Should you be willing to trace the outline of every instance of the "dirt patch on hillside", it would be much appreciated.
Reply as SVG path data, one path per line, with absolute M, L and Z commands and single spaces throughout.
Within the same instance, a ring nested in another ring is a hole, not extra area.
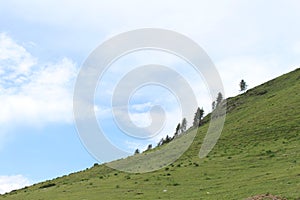
M 288 199 L 277 196 L 269 194 L 261 194 L 263 195 L 258 195 L 251 197 L 250 197 L 244 200 L 286 200 Z

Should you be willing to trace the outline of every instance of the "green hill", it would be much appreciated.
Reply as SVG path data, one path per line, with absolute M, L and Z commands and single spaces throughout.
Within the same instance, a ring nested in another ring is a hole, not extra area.
M 96 165 L 92 168 L 38 184 L 0 196 L 0 199 L 36 200 L 43 199 L 55 200 L 70 199 L 82 200 L 101 199 L 214 199 L 243 199 L 260 194 L 271 194 L 289 199 L 300 199 L 300 68 L 289 73 L 249 90 L 245 93 L 232 98 L 227 99 L 227 114 L 224 128 L 221 136 L 213 150 L 203 159 L 198 158 L 199 151 L 208 126 L 208 122 L 199 129 L 194 141 L 190 147 L 177 161 L 162 169 L 153 172 L 137 174 L 126 173 L 111 169 L 103 165 Z M 145 154 L 141 154 L 127 159 L 137 159 Z

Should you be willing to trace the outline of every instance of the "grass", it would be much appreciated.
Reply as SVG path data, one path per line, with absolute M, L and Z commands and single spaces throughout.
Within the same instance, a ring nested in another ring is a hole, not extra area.
M 28 187 L 0 196 L 0 199 L 10 200 L 17 199 L 27 200 L 50 199 L 62 200 L 68 199 L 160 199 L 243 199 L 260 194 L 271 194 L 289 199 L 300 199 L 300 91 L 300 68 L 290 73 L 277 78 L 237 96 L 227 100 L 228 113 L 222 134 L 216 145 L 206 158 L 199 160 L 198 153 L 209 124 L 201 127 L 198 131 L 194 130 L 187 134 L 196 135 L 195 139 L 189 149 L 178 160 L 164 168 L 153 172 L 132 174 L 114 170 L 104 165 L 95 165 L 89 169 Z M 138 168 L 146 163 L 138 163 L 139 157 L 155 151 L 155 149 L 149 152 L 125 159 L 123 163 L 135 161 Z M 156 160 L 149 160 L 148 165 Z

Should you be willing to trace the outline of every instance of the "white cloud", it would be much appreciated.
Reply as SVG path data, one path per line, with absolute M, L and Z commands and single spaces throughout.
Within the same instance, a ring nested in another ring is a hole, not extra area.
M 299 30 L 299 2 L 295 1 L 284 2 L 262 1 L 253 1 L 249 2 L 241 1 L 197 1 L 189 0 L 176 3 L 170 0 L 162 1 L 156 0 L 144 2 L 138 0 L 120 1 L 114 0 L 105 2 L 101 1 L 73 1 L 65 0 L 57 2 L 53 1 L 28 1 L 24 2 L 12 0 L 1 4 L 0 12 L 12 16 L 20 23 L 39 24 L 50 28 L 53 33 L 47 33 L 50 37 L 46 40 L 56 49 L 60 49 L 61 45 L 67 46 L 67 51 L 87 48 L 88 52 L 100 42 L 123 31 L 146 27 L 152 27 L 169 29 L 183 33 L 203 46 L 216 65 L 224 82 L 227 97 L 238 94 L 238 83 L 243 77 L 250 88 L 291 70 L 300 62 L 299 57 L 300 47 L 298 40 Z M 1 56 L 7 55 L 5 59 L 10 58 L 10 65 L 13 73 L 9 76 L 6 69 L 0 67 L 0 78 L 4 74 L 7 80 L 13 80 L 17 88 L 5 88 L 4 79 L 0 79 L 0 102 L 6 105 L 0 117 L 0 122 L 19 121 L 69 121 L 71 114 L 71 86 L 75 67 L 71 60 L 65 59 L 56 63 L 50 63 L 42 69 L 36 58 L 29 54 L 24 47 L 17 44 L 6 35 L 1 34 L 2 42 L 0 48 L 6 47 Z M 129 65 L 140 64 L 148 64 L 148 61 L 156 61 L 160 64 L 174 65 L 177 60 L 164 54 L 158 55 L 144 54 L 136 60 L 127 58 Z M 208 97 L 206 89 L 199 79 L 188 76 L 191 85 L 197 85 L 195 90 L 200 105 L 209 113 L 211 101 Z M 101 104 L 94 109 L 100 116 L 107 116 L 110 112 L 110 106 Z M 109 86 L 114 80 L 118 81 L 120 71 L 109 68 L 114 72 L 107 80 Z M 133 116 L 134 120 L 147 124 L 147 115 L 142 113 Z M 44 29 L 38 29 L 31 32 L 36 35 L 43 33 Z M 130 71 L 130 66 L 121 68 L 121 72 Z M 110 89 L 104 95 L 111 95 L 114 90 Z M 62 26 L 65 31 L 61 31 Z
M 0 176 L 0 194 L 5 194 L 3 193 L 9 192 L 16 189 L 20 189 L 31 184 L 31 181 L 27 178 L 22 175 L 14 175 L 10 176 Z
M 150 126 L 152 121 L 150 116 L 149 113 L 129 113 L 130 118 L 134 124 L 138 127 L 146 127 Z
M 35 63 L 35 59 L 27 52 L 25 48 L 19 45 L 14 41 L 5 33 L 0 33 L 0 47 L 1 45 L 0 54 L 0 59 L 1 61 L 6 60 L 11 60 L 15 62 L 22 67 L 18 66 L 9 66 L 12 67 L 17 71 L 23 72 L 28 72 L 31 66 Z M 26 64 L 25 66 L 23 65 Z
M 186 18 L 188 18 L 191 25 L 196 20 L 197 23 L 207 23 L 207 18 L 212 22 L 218 21 L 224 16 L 228 15 L 226 11 L 233 6 L 233 1 L 222 2 L 216 1 L 209 2 L 193 1 L 187 1 L 174 3 L 172 0 L 161 1 L 157 0 L 144 2 L 137 0 L 122 1 L 114 0 L 108 2 L 89 0 L 84 2 L 80 1 L 73 1 L 65 0 L 57 2 L 58 1 L 43 1 L 42 3 L 37 1 L 27 1 L 26 3 L 12 0 L 12 1 L 4 3 L 4 7 L 16 16 L 32 22 L 40 22 L 48 24 L 61 26 L 70 25 L 80 27 L 80 26 L 89 27 L 98 23 L 104 22 L 108 19 L 103 16 L 110 16 L 110 20 L 115 23 L 105 23 L 106 26 L 112 25 L 123 21 L 124 27 L 136 24 L 137 20 L 139 24 L 146 23 L 146 24 L 160 22 L 163 24 L 173 24 L 178 23 L 183 24 L 187 22 Z M 205 18 L 195 18 L 195 16 L 200 14 L 207 17 Z M 210 15 L 212 7 L 214 10 L 214 15 Z M 176 18 L 182 20 L 172 20 L 175 14 Z M 55 11 L 56 15 L 51 15 L 51 11 Z M 191 15 L 184 15 L 187 11 Z M 172 12 L 172 16 L 168 15 Z M 63 9 L 67 7 L 70 9 Z M 17 3 L 19 6 L 15 6 Z
M 145 102 L 147 103 L 135 104 L 131 105 L 131 109 L 132 108 L 137 111 L 142 111 L 149 110 L 149 108 L 153 106 L 153 103 L 149 102 Z
M 135 125 L 139 127 L 146 127 L 150 125 L 152 121 L 149 112 L 150 108 L 154 105 L 150 102 L 146 102 L 148 103 L 145 103 L 129 105 L 129 109 L 134 112 L 129 112 L 129 114 L 130 118 Z
M 0 34 L 0 48 L 0 52 L 2 52 L 0 59 L 0 67 L 1 71 L 0 75 L 1 79 L 0 84 L 0 103 L 2 106 L 0 116 L 0 123 L 11 124 L 16 125 L 16 123 L 33 124 L 39 125 L 50 122 L 61 122 L 63 123 L 72 121 L 72 98 L 73 86 L 77 71 L 76 66 L 70 59 L 65 58 L 55 63 L 38 63 L 35 58 L 20 45 L 18 44 L 5 34 Z
M 238 57 L 252 57 L 263 62 L 268 62 L 264 56 L 276 53 L 274 61 L 285 61 L 284 65 L 276 66 L 279 72 L 286 72 L 290 65 L 299 64 L 299 45 L 293 43 L 298 40 L 299 30 L 299 14 L 298 10 L 299 2 L 295 1 L 284 2 L 256 1 L 247 2 L 243 1 L 195 1 L 191 0 L 179 2 L 154 0 L 146 3 L 138 0 L 131 0 L 122 2 L 114 0 L 108 2 L 98 1 L 73 1 L 65 0 L 58 3 L 54 1 L 46 1 L 42 3 L 34 1 L 18 2 L 12 0 L 2 4 L 3 13 L 8 12 L 12 15 L 29 23 L 36 23 L 45 25 L 60 30 L 62 26 L 67 30 L 63 38 L 78 37 L 84 35 L 83 43 L 78 41 L 71 40 L 65 45 L 74 50 L 74 45 L 81 45 L 80 50 L 86 47 L 85 43 L 93 47 L 105 39 L 120 32 L 145 27 L 156 27 L 174 30 L 189 36 L 203 47 L 216 63 L 234 62 L 240 64 L 240 68 L 250 71 L 253 67 L 244 62 L 239 62 Z M 222 73 L 231 69 L 221 66 L 217 66 Z M 221 75 L 225 81 L 230 80 L 226 73 Z M 55 48 L 59 48 L 64 41 L 55 43 Z M 261 83 L 268 80 L 261 76 Z M 233 86 L 224 84 L 226 89 Z M 255 75 L 249 79 L 257 79 Z M 49 14 L 55 11 L 56 15 Z M 51 39 L 57 39 L 56 35 Z M 265 14 L 267 9 L 269 15 Z M 70 8 L 65 11 L 65 7 Z M 288 62 L 293 59 L 293 63 Z
M 36 63 L 36 59 L 32 55 L 26 51 L 26 49 L 19 45 L 14 41 L 5 33 L 0 33 L 0 90 L 3 85 L 11 86 L 13 83 L 18 85 L 26 81 L 28 76 L 31 73 L 32 69 Z

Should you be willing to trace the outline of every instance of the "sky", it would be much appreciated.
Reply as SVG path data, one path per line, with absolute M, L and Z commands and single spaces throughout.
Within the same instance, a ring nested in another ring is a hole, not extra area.
M 239 94 L 239 80 L 244 79 L 250 88 L 295 69 L 299 67 L 300 59 L 300 2 L 296 0 L 268 0 L 264 1 L 254 0 L 199 1 L 195 0 L 178 1 L 164 0 L 142 1 L 136 0 L 88 1 L 71 1 L 67 0 L 55 1 L 34 1 L 0 0 L 0 171 L 0 194 L 31 184 L 87 168 L 98 162 L 87 150 L 78 136 L 73 114 L 73 92 L 76 79 L 82 65 L 94 49 L 104 41 L 123 32 L 144 28 L 158 28 L 171 30 L 183 34 L 199 44 L 212 60 L 220 75 L 225 89 L 225 98 Z M 176 56 L 165 52 L 149 50 L 130 54 L 121 58 L 111 65 L 95 93 L 95 111 L 98 122 L 113 144 L 131 154 L 136 148 L 145 149 L 148 143 L 156 144 L 162 136 L 172 133 L 182 118 L 178 99 L 167 90 L 157 86 L 143 87 L 135 93 L 129 103 L 131 120 L 140 127 L 147 126 L 151 121 L 148 111 L 155 105 L 161 105 L 165 108 L 166 119 L 163 130 L 155 137 L 145 140 L 139 140 L 122 134 L 112 119 L 110 102 L 115 84 L 128 72 L 136 66 L 153 63 L 166 65 L 179 72 L 192 85 L 199 105 L 208 113 L 213 99 L 209 94 L 204 78 L 195 74 L 189 65 Z M 183 116 L 188 118 L 189 126 L 193 116 Z

